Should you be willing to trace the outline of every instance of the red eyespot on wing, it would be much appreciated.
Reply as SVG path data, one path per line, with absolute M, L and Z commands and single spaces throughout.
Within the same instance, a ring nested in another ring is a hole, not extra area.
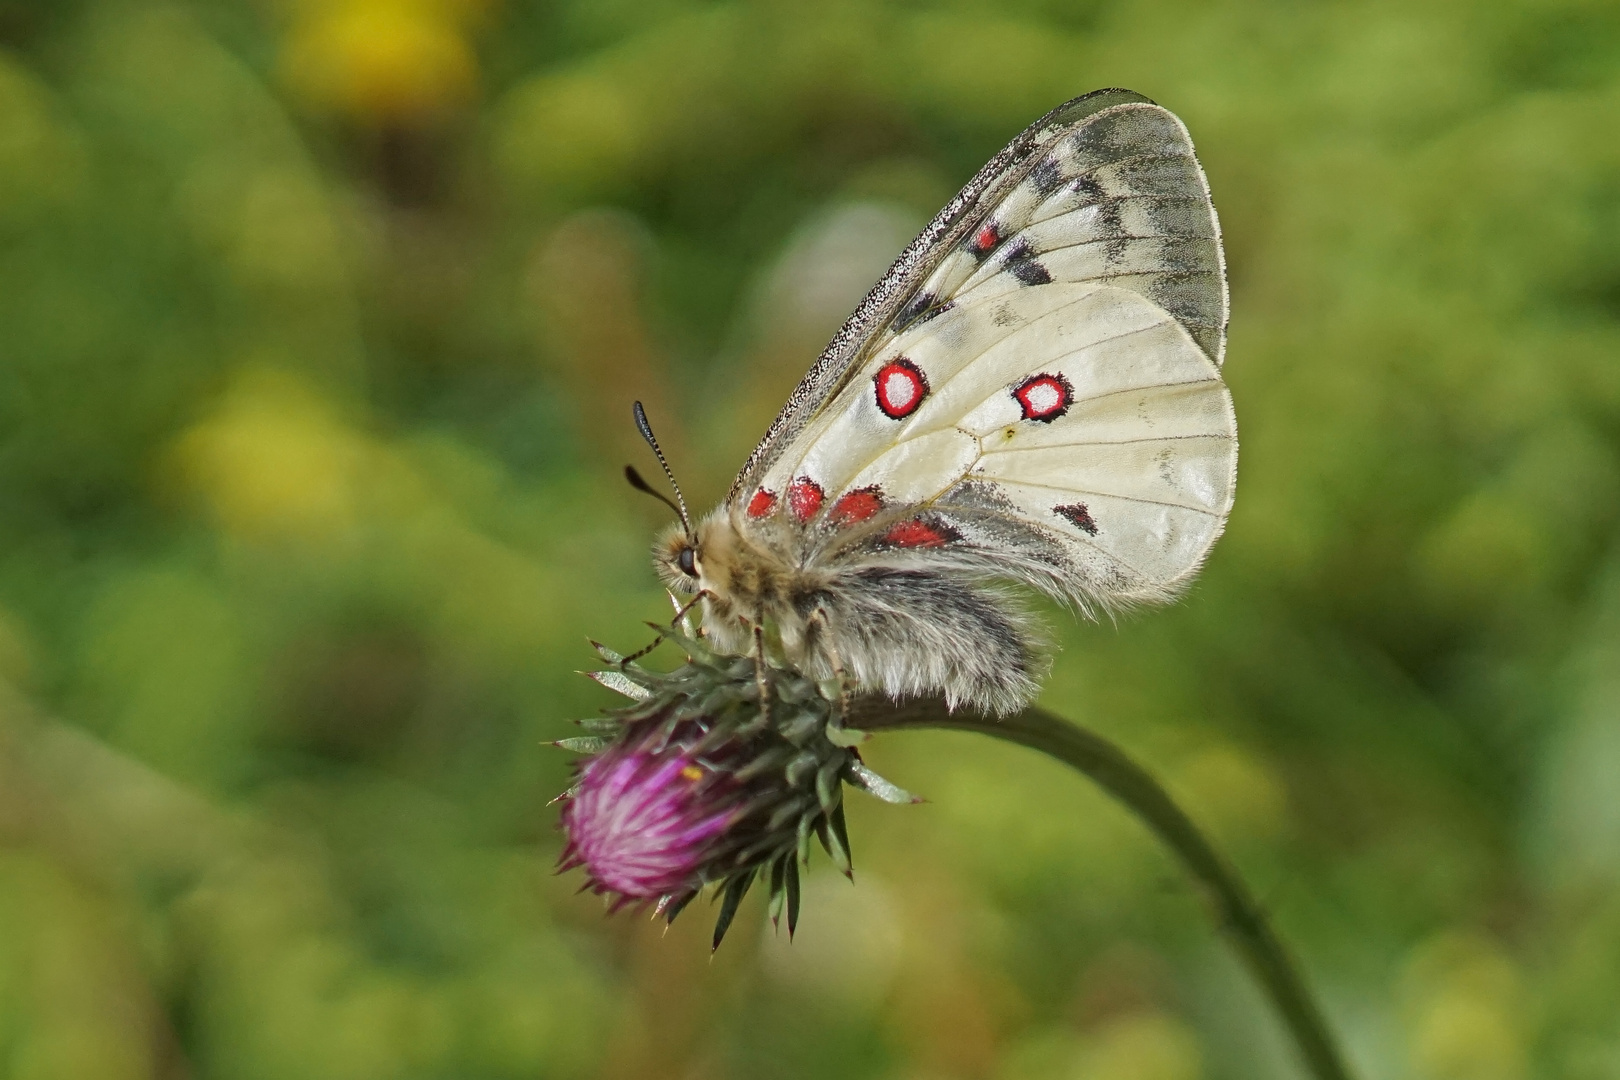
M 994 247 L 1000 240 L 999 232 L 994 222 L 988 222 L 976 234 L 973 244 L 975 251 L 982 255 Z
M 793 481 L 788 487 L 787 494 L 788 505 L 793 514 L 801 521 L 806 521 L 817 513 L 821 507 L 825 497 L 823 489 L 807 476 L 801 476 Z
M 1021 407 L 1024 419 L 1049 423 L 1065 414 L 1073 402 L 1073 392 L 1071 384 L 1062 374 L 1049 374 L 1043 373 L 1029 377 L 1012 390 L 1013 395 Z
M 884 541 L 892 546 L 906 548 L 925 548 L 940 547 L 960 539 L 960 534 L 942 523 L 930 523 L 917 518 L 894 525 L 884 536 Z
M 911 360 L 902 357 L 884 366 L 873 378 L 878 407 L 891 419 L 901 419 L 913 413 L 928 394 L 929 387 L 926 375 Z
M 750 518 L 761 518 L 767 516 L 774 510 L 777 504 L 777 495 L 761 487 L 754 494 L 748 504 L 746 512 Z
M 1078 503 L 1070 505 L 1056 506 L 1052 510 L 1089 535 L 1096 536 L 1099 530 L 1086 505 Z
M 884 506 L 879 486 L 869 486 L 847 492 L 836 501 L 830 513 L 831 520 L 837 525 L 844 526 L 865 521 L 877 514 Z

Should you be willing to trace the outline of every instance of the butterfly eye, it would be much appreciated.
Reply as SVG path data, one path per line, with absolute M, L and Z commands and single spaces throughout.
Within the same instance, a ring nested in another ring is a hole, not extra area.
M 683 547 L 677 557 L 677 565 L 684 574 L 694 578 L 698 576 L 696 566 L 694 549 L 689 547 Z

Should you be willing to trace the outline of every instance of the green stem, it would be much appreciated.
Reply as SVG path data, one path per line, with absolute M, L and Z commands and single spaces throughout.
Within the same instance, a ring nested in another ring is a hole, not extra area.
M 1349 1072 L 1319 1008 L 1291 957 L 1237 872 L 1155 778 L 1108 739 L 1034 707 L 1011 717 L 997 718 L 967 711 L 949 712 L 942 702 L 925 699 L 897 705 L 886 700 L 867 699 L 856 704 L 850 726 L 871 732 L 926 727 L 979 732 L 1041 751 L 1077 769 L 1134 812 L 1175 852 L 1191 875 L 1206 888 L 1222 929 L 1267 993 L 1317 1080 L 1351 1080 Z

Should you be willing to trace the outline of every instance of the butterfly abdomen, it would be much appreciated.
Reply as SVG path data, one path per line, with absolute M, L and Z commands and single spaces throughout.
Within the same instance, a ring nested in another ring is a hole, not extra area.
M 993 588 L 965 581 L 959 576 L 925 570 L 871 566 L 839 574 L 824 591 L 825 646 L 812 635 L 807 653 L 840 657 L 847 675 L 855 684 L 896 697 L 943 694 L 953 708 L 964 704 L 1000 714 L 1015 711 L 1033 699 L 1045 664 L 1035 620 Z

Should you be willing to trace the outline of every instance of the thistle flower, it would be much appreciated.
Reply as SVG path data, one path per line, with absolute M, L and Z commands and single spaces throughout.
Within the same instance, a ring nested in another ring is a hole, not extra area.
M 768 876 L 773 925 L 786 913 L 790 936 L 799 916 L 799 876 L 814 834 L 842 873 L 853 873 L 841 795 L 845 782 L 893 803 L 917 801 L 867 768 L 853 747 L 865 736 L 839 725 L 834 695 L 793 670 L 771 666 L 761 679 L 751 658 L 713 653 L 700 639 L 674 631 L 660 631 L 685 649 L 688 661 L 670 673 L 654 672 L 596 644 L 609 668 L 589 676 L 635 702 L 600 719 L 580 722 L 594 735 L 560 741 L 558 745 L 592 755 L 577 768 L 576 783 L 563 797 L 561 825 L 567 837 L 559 869 L 584 868 L 587 889 L 612 897 L 612 911 L 631 904 L 651 904 L 670 923 L 704 887 L 716 886 L 722 898 L 712 944 L 717 948 L 748 890 L 760 875 Z

